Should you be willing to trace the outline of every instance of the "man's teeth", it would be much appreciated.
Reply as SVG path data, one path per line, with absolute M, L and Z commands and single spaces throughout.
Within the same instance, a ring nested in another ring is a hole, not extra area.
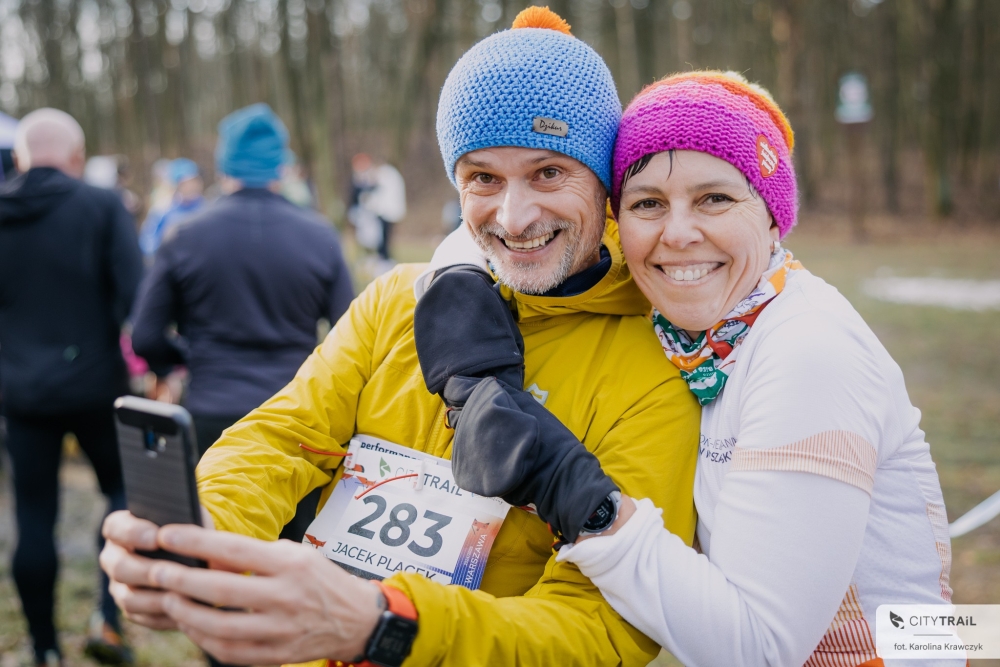
M 504 239 L 504 242 L 509 248 L 519 250 L 528 250 L 543 246 L 555 236 L 555 232 L 551 232 L 546 235 L 523 242 L 519 242 L 511 240 Z
M 695 281 L 709 274 L 715 267 L 715 265 L 703 268 L 685 269 L 668 269 L 663 272 L 677 281 Z

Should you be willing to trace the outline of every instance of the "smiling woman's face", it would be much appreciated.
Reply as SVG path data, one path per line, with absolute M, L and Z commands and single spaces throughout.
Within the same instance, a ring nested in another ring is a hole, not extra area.
M 672 158 L 667 152 L 656 154 L 644 169 L 627 180 L 622 192 L 619 219 L 624 254 L 637 284 L 654 306 L 677 327 L 691 331 L 703 331 L 716 324 L 755 287 L 767 267 L 773 242 L 778 240 L 779 233 L 761 196 L 751 190 L 744 175 L 730 163 L 705 153 L 690 151 L 675 151 Z

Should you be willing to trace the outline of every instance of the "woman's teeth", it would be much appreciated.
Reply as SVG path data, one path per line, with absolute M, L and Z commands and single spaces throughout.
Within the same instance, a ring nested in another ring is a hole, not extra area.
M 516 250 L 529 250 L 546 245 L 555 236 L 555 232 L 551 232 L 546 235 L 523 242 L 519 242 L 506 239 L 502 239 L 508 248 Z
M 663 270 L 665 274 L 677 281 L 683 282 L 692 281 L 696 281 L 707 275 L 717 267 L 717 264 L 705 265 L 695 268 L 679 269 L 681 268 L 672 269 L 664 267 Z

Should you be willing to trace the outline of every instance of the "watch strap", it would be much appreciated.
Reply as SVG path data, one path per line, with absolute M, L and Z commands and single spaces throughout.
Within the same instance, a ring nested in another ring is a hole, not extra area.
M 381 590 L 386 600 L 388 610 L 394 614 L 414 621 L 418 620 L 418 615 L 415 606 L 409 597 L 402 591 L 379 580 L 377 584 Z
M 376 581 L 386 601 L 387 610 L 393 614 L 413 621 L 417 621 L 418 615 L 415 606 L 408 596 L 402 591 L 386 584 L 381 581 Z M 333 660 L 327 660 L 326 667 L 377 667 L 366 659 L 356 663 Z

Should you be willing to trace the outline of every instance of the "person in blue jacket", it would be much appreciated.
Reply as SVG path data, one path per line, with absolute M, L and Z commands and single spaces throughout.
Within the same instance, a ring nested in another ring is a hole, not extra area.
M 161 211 L 151 211 L 143 225 L 140 236 L 140 245 L 147 261 L 151 261 L 163 241 L 165 235 L 173 226 L 191 216 L 205 205 L 205 200 L 203 196 L 204 186 L 197 163 L 186 158 L 179 158 L 172 161 L 168 169 L 168 179 L 175 192 L 169 207 Z

